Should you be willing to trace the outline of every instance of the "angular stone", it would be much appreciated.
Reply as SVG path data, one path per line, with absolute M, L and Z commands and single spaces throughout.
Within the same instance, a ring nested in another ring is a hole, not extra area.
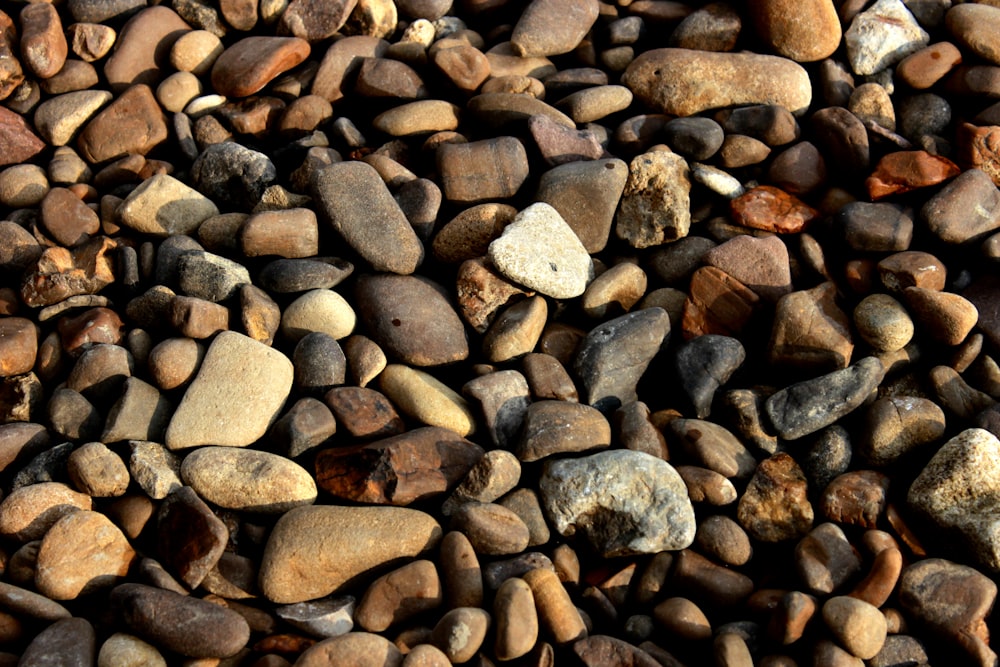
M 956 164 L 944 157 L 931 155 L 924 151 L 896 151 L 884 156 L 878 163 L 875 170 L 865 183 L 870 198 L 874 201 L 885 197 L 904 193 L 921 188 L 936 185 L 958 175 L 961 171 Z
M 732 200 L 730 206 L 735 223 L 744 227 L 782 234 L 788 234 L 802 232 L 819 216 L 818 212 L 797 198 L 774 186 L 762 185 L 750 190 L 743 195 Z
M 686 339 L 708 334 L 733 336 L 743 331 L 753 316 L 761 297 L 731 276 L 717 268 L 709 266 L 704 266 L 695 270 L 691 277 L 687 298 L 683 301 L 681 320 L 682 333 Z
M 457 484 L 483 455 L 483 449 L 448 429 L 437 427 L 423 427 L 369 444 L 325 449 L 316 456 L 316 478 L 320 487 L 336 497 L 358 502 L 402 506 L 447 492 Z
M 761 462 L 740 500 L 737 509 L 737 519 L 753 538 L 762 542 L 777 542 L 799 538 L 805 535 L 812 526 L 814 515 L 813 509 L 807 497 L 807 485 L 805 475 L 792 457 L 783 452 Z
M 793 292 L 781 298 L 777 303 L 768 350 L 771 363 L 818 371 L 829 371 L 846 368 L 850 361 L 854 346 L 851 339 L 850 319 L 836 303 L 836 286 L 830 281 L 809 290 Z
M 194 380 L 188 388 L 172 418 L 166 433 L 166 443 L 169 449 L 180 449 L 207 444 L 244 447 L 261 437 L 276 418 L 292 386 L 293 370 L 291 362 L 279 352 L 243 335 L 232 332 L 223 332 L 214 339 Z
M 795 546 L 795 569 L 806 590 L 814 594 L 827 595 L 838 590 L 860 570 L 861 558 L 855 549 L 847 539 L 842 529 L 832 523 L 823 523 L 816 527 Z
M 527 381 L 522 374 L 514 370 L 502 370 L 469 380 L 462 388 L 462 395 L 478 403 L 482 411 L 490 438 L 494 445 L 503 449 L 511 449 L 517 439 L 531 401 L 531 397 Z
M 967 429 L 952 438 L 941 447 L 914 481 L 908 492 L 907 501 L 918 512 L 925 516 L 939 529 L 959 536 L 981 565 L 993 571 L 1000 570 L 1000 527 L 996 520 L 996 504 L 1000 498 L 1000 471 L 995 464 L 1000 451 L 1000 443 L 994 435 L 982 429 Z
M 457 314 L 438 286 L 423 278 L 385 274 L 359 276 L 356 289 L 359 316 L 380 346 L 387 352 L 405 363 L 420 367 L 441 365 L 464 359 L 468 356 L 468 344 L 464 328 Z
M 878 521 L 885 513 L 888 501 L 889 477 L 881 473 L 870 470 L 855 470 L 841 475 L 832 480 L 824 490 L 820 503 L 822 513 L 830 520 L 842 525 L 857 525 L 867 528 L 875 528 Z
M 520 438 L 514 448 L 514 452 L 522 462 L 532 462 L 556 454 L 582 452 L 611 446 L 611 427 L 604 415 L 592 406 L 557 400 L 539 400 L 528 406 L 523 422 Z
M 666 341 L 670 331 L 670 322 L 665 310 L 656 307 L 631 312 L 606 322 L 590 331 L 580 344 L 574 363 L 574 368 L 582 386 L 584 402 L 604 412 L 611 412 L 626 403 L 637 400 L 636 387 L 649 365 Z
M 600 252 L 607 244 L 617 208 L 629 176 L 629 171 L 620 159 L 577 161 L 558 166 L 545 172 L 540 178 L 535 200 L 547 203 L 556 209 L 580 239 L 588 253 Z
M 907 56 L 918 51 L 929 43 L 929 35 L 919 25 L 902 0 L 880 0 L 855 17 L 843 35 L 848 58 L 854 73 L 861 75 L 873 74 L 897 63 Z
M 268 156 L 231 141 L 226 141 L 205 147 L 192 164 L 190 174 L 195 188 L 225 208 L 240 211 L 249 211 L 258 205 L 266 189 L 277 179 L 277 169 Z
M 294 627 L 315 636 L 325 638 L 341 636 L 350 632 L 354 626 L 353 618 L 356 606 L 354 596 L 347 595 L 338 597 L 327 598 L 311 602 L 302 602 L 279 607 L 274 611 L 278 617 Z
M 120 530 L 102 513 L 90 511 L 78 511 L 64 516 L 49 529 L 39 547 L 36 565 L 35 584 L 39 592 L 54 600 L 69 600 L 111 587 L 126 576 L 136 553 Z
M 815 432 L 833 423 L 860 406 L 882 379 L 886 369 L 876 357 L 867 357 L 844 369 L 786 387 L 766 400 L 765 409 L 772 423 L 782 438 L 793 440 Z
M 218 563 L 229 540 L 229 532 L 225 525 L 191 487 L 183 486 L 171 492 L 160 506 L 157 518 L 157 549 L 165 567 L 177 574 L 186 585 L 194 590 Z
M 904 300 L 914 316 L 919 331 L 926 334 L 936 342 L 951 346 L 958 345 L 963 342 L 978 322 L 979 313 L 974 304 L 960 295 L 949 292 L 928 289 L 913 286 L 903 289 Z
M 424 258 L 423 247 L 399 206 L 374 168 L 362 162 L 355 161 L 334 164 L 324 168 L 313 179 L 312 190 L 322 213 L 351 247 L 377 270 L 405 274 L 412 273 Z
M 558 212 L 548 204 L 536 203 L 521 211 L 504 230 L 500 237 L 491 243 L 488 250 L 488 258 L 505 277 L 528 288 L 556 298 L 571 298 L 582 294 L 587 284 L 593 277 L 593 267 L 589 256 L 579 239 Z
M 543 506 L 553 525 L 565 537 L 580 531 L 594 550 L 604 558 L 682 549 L 693 543 L 695 532 L 694 511 L 687 494 L 687 487 L 671 465 L 648 454 L 626 450 L 611 450 L 574 459 L 564 459 L 546 463 L 539 485 Z
M 368 576 L 372 570 L 395 563 L 404 558 L 413 558 L 435 547 L 442 537 L 441 528 L 432 517 L 416 510 L 393 507 L 365 507 L 313 506 L 293 509 L 280 518 L 268 538 L 260 568 L 260 585 L 262 593 L 273 602 L 285 604 L 320 598 L 334 592 L 349 582 Z
M 152 499 L 161 500 L 182 486 L 180 476 L 181 458 L 158 443 L 143 441 L 129 441 L 131 452 L 129 460 L 129 469 L 133 478 L 142 490 Z
M 42 138 L 54 146 L 63 146 L 69 144 L 80 128 L 100 109 L 113 99 L 111 92 L 98 90 L 85 90 L 67 93 L 49 99 L 41 103 L 34 112 L 34 124 Z
M 141 83 L 129 87 L 90 121 L 79 135 L 77 143 L 81 156 L 90 163 L 99 163 L 123 157 L 134 153 L 144 155 L 169 138 L 166 120 L 149 86 Z
M 636 156 L 629 165 L 628 179 L 624 187 L 615 220 L 615 234 L 635 248 L 644 248 L 663 244 L 687 236 L 690 226 L 690 183 L 688 166 L 683 157 L 667 151 L 655 151 Z
M 711 412 L 713 402 L 718 389 L 723 386 L 742 364 L 746 356 L 746 352 L 742 344 L 734 338 L 709 334 L 695 338 L 681 346 L 676 352 L 675 363 L 681 386 L 695 409 L 695 416 L 700 419 L 707 417 Z
M 782 106 L 799 115 L 808 108 L 811 101 L 811 86 L 808 75 L 800 65 L 781 57 L 748 53 L 717 53 L 685 49 L 652 49 L 637 57 L 627 68 L 621 80 L 640 101 L 655 111 L 680 116 L 691 116 L 710 109 L 751 104 L 773 104 Z
M 939 406 L 929 399 L 915 396 L 886 396 L 878 399 L 868 408 L 867 426 L 858 444 L 858 451 L 870 465 L 881 467 L 889 465 L 911 452 L 935 442 L 944 434 L 946 426 L 945 414 Z

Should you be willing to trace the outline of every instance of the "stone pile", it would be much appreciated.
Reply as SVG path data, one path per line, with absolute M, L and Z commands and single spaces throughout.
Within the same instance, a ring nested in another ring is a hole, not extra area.
M 990 632 L 1000 556 L 1000 11 L 995 2 L 776 0 L 701 3 L 637 0 L 72 0 L 3 5 L 0 24 L 0 665 L 322 666 L 790 666 L 997 665 Z

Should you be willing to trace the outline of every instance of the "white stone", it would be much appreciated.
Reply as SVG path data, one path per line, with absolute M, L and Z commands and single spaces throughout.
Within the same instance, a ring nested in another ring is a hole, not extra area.
M 573 298 L 581 295 L 594 277 L 593 262 L 579 238 L 554 207 L 545 203 L 535 203 L 520 212 L 504 230 L 500 238 L 493 241 L 488 248 L 488 257 L 501 274 L 513 281 L 538 292 L 559 299 Z
M 158 174 L 142 182 L 119 206 L 118 213 L 121 224 L 139 232 L 161 237 L 176 235 L 189 235 L 195 232 L 204 220 L 219 214 L 219 209 L 211 200 L 179 180 L 165 174 Z
M 171 420 L 166 432 L 165 445 L 172 450 L 208 445 L 247 447 L 263 436 L 277 416 L 292 388 L 293 378 L 293 363 L 280 352 L 242 334 L 226 331 L 217 335 L 208 350 L 196 377 L 189 386 Z
M 908 501 L 911 506 L 945 531 L 962 535 L 981 564 L 994 572 L 1000 572 L 1000 439 L 984 429 L 972 428 L 963 431 L 946 442 L 931 459 L 909 488 Z
M 154 500 L 161 500 L 174 491 L 183 486 L 180 477 L 181 458 L 168 450 L 161 444 L 153 441 L 129 441 L 131 452 L 129 462 L 129 469 L 132 477 L 143 491 Z
M 562 459 L 546 463 L 539 485 L 543 506 L 550 521 L 562 536 L 571 536 L 580 530 L 594 549 L 605 558 L 684 549 L 693 543 L 696 527 L 694 511 L 686 486 L 679 473 L 666 461 L 642 452 L 618 449 L 582 457 Z
M 857 15 L 844 35 L 848 58 L 855 75 L 870 75 L 892 66 L 911 54 L 928 45 L 930 36 L 920 26 L 914 17 L 901 0 L 879 0 L 867 10 Z
M 699 163 L 692 163 L 690 167 L 693 180 L 727 199 L 734 199 L 744 194 L 745 190 L 739 180 L 724 170 L 712 166 Z
M 282 314 L 280 327 L 283 334 L 292 340 L 297 341 L 310 333 L 318 332 L 325 333 L 337 340 L 344 338 L 352 333 L 356 324 L 356 313 L 348 302 L 337 292 L 327 289 L 316 289 L 301 295 L 286 307 Z

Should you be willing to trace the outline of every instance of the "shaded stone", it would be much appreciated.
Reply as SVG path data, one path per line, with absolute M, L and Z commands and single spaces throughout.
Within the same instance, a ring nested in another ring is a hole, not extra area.
M 870 465 L 881 467 L 890 465 L 900 458 L 939 439 L 945 433 L 946 423 L 945 414 L 941 408 L 929 399 L 915 396 L 886 396 L 878 399 L 869 406 L 867 416 L 867 426 L 858 444 L 858 451 Z
M 37 634 L 25 648 L 21 656 L 20 664 L 36 664 L 40 665 L 53 664 L 66 665 L 70 667 L 94 665 L 97 651 L 96 645 L 97 640 L 94 628 L 87 619 L 74 617 L 57 620 Z
M 469 501 L 457 507 L 451 515 L 451 527 L 466 536 L 476 553 L 488 556 L 506 555 L 521 553 L 527 547 L 530 537 L 528 528 L 516 513 L 498 504 Z
M 795 546 L 795 569 L 806 590 L 818 595 L 836 592 L 861 569 L 861 557 L 837 525 L 832 523 L 823 523 L 816 527 Z
M 259 91 L 282 73 L 298 65 L 306 59 L 310 52 L 309 44 L 305 40 L 294 37 L 253 36 L 245 38 L 231 45 L 216 59 L 211 72 L 211 82 L 216 93 L 228 97 L 246 97 Z
M 121 1 L 113 3 L 118 5 L 116 15 L 140 7 L 144 8 L 129 19 L 119 32 L 115 50 L 104 63 L 103 74 L 116 93 L 132 85 L 140 84 L 155 86 L 168 70 L 170 52 L 175 42 L 184 34 L 190 30 L 190 26 L 173 10 L 164 6 L 143 7 L 144 5 L 130 1 Z M 110 7 L 105 7 L 103 11 L 115 11 Z M 99 19 L 91 22 L 104 22 Z
M 734 338 L 715 335 L 704 335 L 687 342 L 678 349 L 675 358 L 675 362 L 681 385 L 695 409 L 695 416 L 700 419 L 707 417 L 711 412 L 713 401 L 719 388 L 726 383 L 743 362 L 746 354 L 742 344 Z
M 588 253 L 598 252 L 604 248 L 608 240 L 613 220 L 629 174 L 622 161 L 616 159 L 580 161 L 558 166 L 545 172 L 540 178 L 536 195 L 537 200 L 549 204 L 558 211 L 580 239 Z
M 970 169 L 963 172 L 927 201 L 920 211 L 920 215 L 932 233 L 946 243 L 962 243 L 981 238 L 1000 227 L 1000 193 L 988 175 L 980 169 Z
M 505 199 L 515 195 L 527 178 L 529 172 L 527 157 L 523 144 L 514 137 L 502 136 L 497 138 L 458 144 L 446 143 L 439 146 L 436 152 L 436 160 L 443 193 L 447 200 L 465 203 L 479 203 L 486 200 Z
M 49 529 L 39 547 L 36 565 L 35 584 L 39 592 L 54 600 L 68 600 L 109 588 L 126 576 L 136 553 L 120 530 L 102 513 L 82 510 L 64 516 Z
M 381 438 L 403 433 L 405 426 L 392 403 L 382 394 L 371 388 L 346 386 L 334 388 L 327 392 L 323 399 L 334 415 L 338 424 L 353 437 L 363 439 Z
M 286 32 L 310 42 L 320 41 L 331 36 L 342 27 L 357 4 L 357 0 L 335 0 L 331 2 L 323 2 L 319 0 L 292 0 L 281 14 L 280 25 Z
M 483 455 L 483 450 L 477 445 L 444 428 L 436 427 L 424 427 L 369 444 L 322 450 L 316 458 L 316 478 L 319 486 L 336 497 L 361 502 L 402 506 L 443 493 L 454 487 Z
M 693 458 L 697 463 L 725 477 L 743 479 L 749 477 L 757 467 L 757 461 L 745 446 L 729 430 L 718 424 L 706 420 L 678 418 L 671 421 L 666 429 L 676 437 L 688 456 Z
M 505 370 L 491 373 L 469 381 L 462 388 L 463 395 L 479 404 L 493 445 L 509 450 L 516 441 L 531 401 L 528 383 L 522 374 L 514 370 Z
M 166 120 L 149 86 L 139 83 L 129 87 L 91 120 L 80 133 L 77 143 L 81 157 L 92 163 L 99 163 L 123 157 L 133 153 L 144 155 L 169 138 Z
M 0 502 L 0 533 L 21 543 L 39 539 L 60 519 L 67 514 L 75 511 L 92 509 L 92 500 L 89 496 L 76 492 L 64 484 L 57 482 L 42 482 L 15 489 Z
M 381 632 L 416 615 L 435 609 L 440 606 L 443 600 L 443 594 L 439 577 L 433 562 L 426 560 L 417 560 L 380 577 L 370 584 L 357 606 L 354 617 L 359 626 L 370 632 Z
M 842 525 L 857 525 L 867 528 L 875 528 L 879 518 L 884 515 L 888 500 L 889 478 L 881 473 L 869 470 L 856 470 L 839 476 L 830 482 L 824 490 L 820 503 L 822 513 L 830 520 Z
M 563 535 L 582 533 L 594 550 L 606 558 L 616 556 L 684 549 L 693 542 L 695 531 L 694 513 L 683 481 L 670 464 L 644 453 L 625 450 L 611 450 L 574 459 L 564 459 L 546 463 L 539 485 L 543 506 L 556 529 Z
M 194 187 L 226 210 L 250 211 L 258 204 L 265 190 L 277 179 L 277 169 L 268 156 L 237 143 L 229 141 L 206 146 L 192 164 L 190 173 Z
M 225 525 L 191 487 L 183 486 L 169 494 L 159 508 L 157 519 L 157 550 L 165 566 L 177 574 L 183 582 L 193 589 L 197 587 L 218 562 L 229 539 L 229 532 Z

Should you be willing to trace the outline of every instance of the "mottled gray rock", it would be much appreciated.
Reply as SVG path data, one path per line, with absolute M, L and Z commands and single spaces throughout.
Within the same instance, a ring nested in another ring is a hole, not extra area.
M 732 375 L 745 360 L 746 352 L 739 340 L 730 337 L 712 334 L 708 334 L 695 338 L 678 348 L 675 359 L 676 367 L 681 385 L 695 409 L 695 416 L 700 419 L 708 416 L 711 412 L 712 404 L 716 391 L 729 380 Z
M 694 513 L 683 479 L 669 463 L 647 454 L 628 450 L 611 450 L 584 457 L 564 459 L 547 463 L 539 483 L 543 506 L 554 527 L 565 537 L 580 531 L 597 553 L 604 558 L 684 549 L 693 543 L 696 527 Z
M 921 28 L 902 0 L 878 0 L 873 6 L 855 16 L 844 36 L 848 59 L 854 72 L 861 75 L 873 74 L 893 65 L 927 45 L 929 41 L 929 34 Z
M 256 206 L 264 192 L 277 178 L 277 169 L 268 157 L 262 153 L 252 150 L 234 142 L 225 142 L 208 146 L 197 158 L 191 168 L 191 173 L 196 189 L 214 201 L 222 205 L 224 209 L 249 212 Z
M 860 406 L 881 381 L 886 370 L 876 357 L 866 357 L 844 369 L 792 385 L 773 394 L 765 403 L 765 409 L 779 435 L 784 439 L 793 440 L 815 432 L 831 424 Z
M 984 429 L 973 428 L 965 430 L 946 442 L 931 459 L 910 487 L 907 498 L 911 506 L 948 534 L 960 535 L 981 565 L 995 572 L 1000 570 L 1000 439 Z
M 583 401 L 603 412 L 608 413 L 627 403 L 638 399 L 636 386 L 652 360 L 666 342 L 670 331 L 670 321 L 666 311 L 658 307 L 635 311 L 603 323 L 589 332 L 580 343 L 574 362 L 574 370 L 579 379 Z

